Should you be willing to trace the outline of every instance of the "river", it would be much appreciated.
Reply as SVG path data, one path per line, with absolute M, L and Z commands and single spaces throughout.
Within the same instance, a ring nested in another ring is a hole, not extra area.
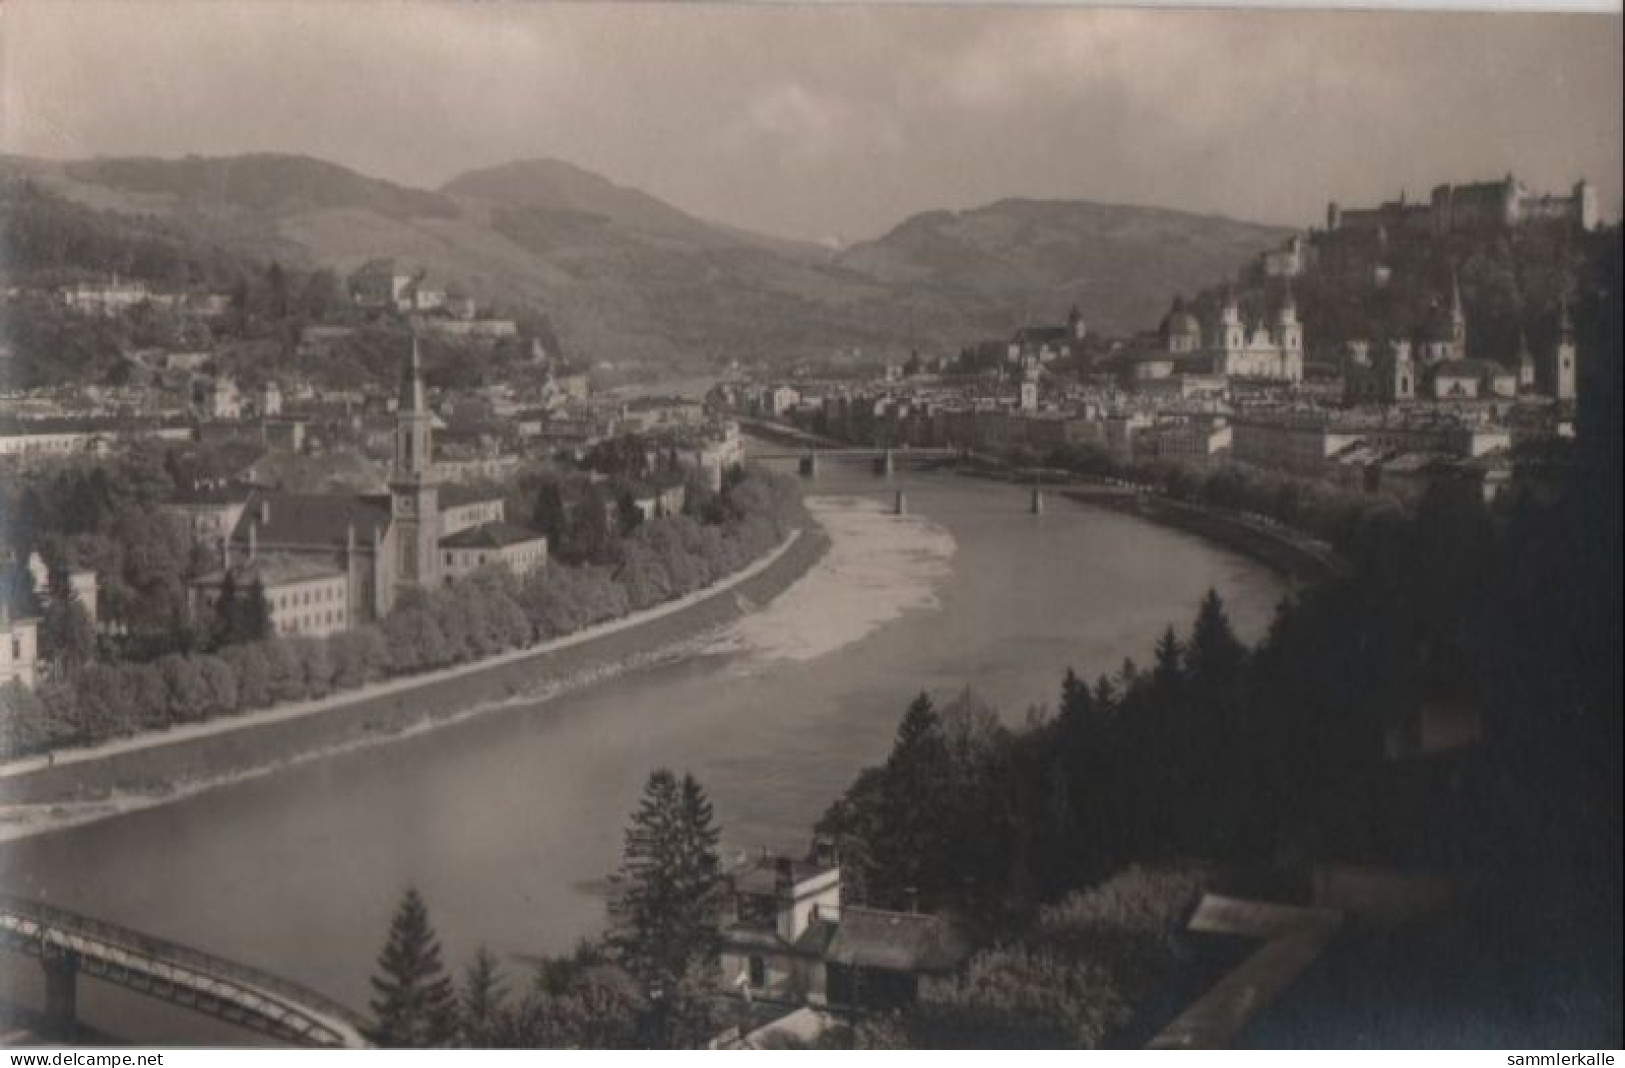
M 1170 622 L 1185 630 L 1207 588 L 1219 589 L 1243 638 L 1256 639 L 1267 624 L 1283 585 L 1261 566 L 1182 533 L 1052 496 L 1044 516 L 1028 515 L 1026 488 L 941 474 L 904 474 L 883 482 L 863 468 L 826 464 L 810 488 L 810 505 L 833 539 L 825 560 L 770 605 L 719 633 L 699 637 L 663 660 L 581 691 L 309 763 L 161 806 L 0 847 L 6 888 L 270 969 L 364 1010 L 371 967 L 401 889 L 412 884 L 423 892 L 450 962 L 459 968 L 482 942 L 512 960 L 565 950 L 603 923 L 603 881 L 618 859 L 622 827 L 651 768 L 691 770 L 709 790 L 729 850 L 805 847 L 811 823 L 861 768 L 882 758 L 909 697 L 923 688 L 946 698 L 969 684 L 1014 724 L 1034 705 L 1053 703 L 1068 665 L 1094 676 L 1132 656 L 1144 662 L 1158 633 Z M 94 1026 L 135 1042 L 249 1042 L 254 1036 L 88 981 L 81 981 L 81 1016 Z M 19 1001 L 37 1003 L 37 965 L 9 958 L 0 973 Z M 889 515 L 895 488 L 907 492 L 909 516 Z

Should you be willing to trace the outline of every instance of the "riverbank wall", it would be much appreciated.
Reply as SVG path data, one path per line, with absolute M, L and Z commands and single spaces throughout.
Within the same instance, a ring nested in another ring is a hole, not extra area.
M 1295 586 L 1311 584 L 1344 572 L 1348 566 L 1332 547 L 1301 532 L 1266 519 L 1199 504 L 1180 501 L 1123 484 L 1081 481 L 1076 475 L 1055 468 L 1020 472 L 994 463 L 982 462 L 959 468 L 962 476 L 1029 484 L 1082 503 L 1105 508 L 1199 536 L 1209 542 L 1263 564 Z
M 1099 506 L 1187 532 L 1263 564 L 1295 585 L 1309 585 L 1341 573 L 1347 565 L 1330 546 L 1289 528 L 1254 517 L 1116 486 L 1076 486 L 1058 490 L 1065 496 L 1083 503 Z
M 20 769 L 0 775 L 0 804 L 12 809 L 9 829 L 0 823 L 0 839 L 30 833 L 15 809 L 67 805 L 92 808 L 78 820 L 68 811 L 38 829 L 78 822 L 124 807 L 139 807 L 325 754 L 377 743 L 488 709 L 545 699 L 660 657 L 662 652 L 733 621 L 774 599 L 818 562 L 830 545 L 827 535 L 814 524 L 799 531 L 765 566 L 741 579 L 725 581 L 679 606 L 661 606 L 598 628 L 592 633 L 426 675 L 397 680 L 374 689 L 326 699 L 321 708 L 300 715 L 254 721 L 217 721 L 222 728 L 198 737 L 157 738 L 140 746 Z

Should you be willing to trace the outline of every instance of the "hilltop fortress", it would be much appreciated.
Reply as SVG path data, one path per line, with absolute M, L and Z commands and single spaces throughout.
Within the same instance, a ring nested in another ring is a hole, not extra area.
M 1462 185 L 1441 184 L 1433 189 L 1428 202 L 1408 202 L 1403 193 L 1399 200 L 1386 202 L 1374 208 L 1343 208 L 1334 201 L 1327 205 L 1326 231 L 1381 231 L 1391 234 L 1408 231 L 1444 235 L 1449 233 L 1506 230 L 1537 222 L 1568 223 L 1589 231 L 1598 225 L 1597 190 L 1583 179 L 1574 185 L 1569 195 L 1533 194 L 1525 184 L 1509 173 L 1503 180 Z

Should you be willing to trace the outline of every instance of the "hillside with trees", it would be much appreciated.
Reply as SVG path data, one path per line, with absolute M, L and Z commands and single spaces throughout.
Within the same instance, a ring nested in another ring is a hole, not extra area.
M 826 250 L 700 220 L 645 194 L 555 160 L 517 163 L 459 176 L 438 191 L 413 190 L 309 158 L 261 155 L 204 159 L 112 159 L 70 163 L 5 158 L 0 174 L 97 211 L 96 226 L 124 227 L 126 218 L 179 236 L 195 260 L 203 248 L 245 260 L 262 272 L 273 262 L 295 273 L 327 268 L 342 275 L 376 256 L 394 257 L 494 304 L 537 309 L 551 320 L 560 347 L 574 356 L 654 367 L 707 365 L 717 359 L 788 361 L 859 347 L 878 358 L 902 360 L 914 349 L 951 353 L 969 338 L 1006 335 L 1025 320 L 1057 321 L 1075 301 L 1095 326 L 1113 332 L 1152 326 L 1170 292 L 1240 269 L 1283 231 L 1194 214 L 1066 201 L 1005 201 L 965 214 L 931 213 L 911 219 L 886 236 L 833 257 Z M 108 256 L 96 254 L 72 265 L 95 272 L 115 269 Z

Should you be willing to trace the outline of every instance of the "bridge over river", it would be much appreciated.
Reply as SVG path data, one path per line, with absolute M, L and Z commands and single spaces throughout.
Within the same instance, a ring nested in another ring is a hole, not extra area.
M 77 983 L 80 973 L 216 1018 L 296 1046 L 360 1048 L 368 1046 L 361 1018 L 336 1002 L 289 981 L 248 966 L 65 909 L 0 894 L 0 947 L 41 961 L 46 977 L 45 1023 L 52 1039 L 71 1040 L 77 1027 Z

